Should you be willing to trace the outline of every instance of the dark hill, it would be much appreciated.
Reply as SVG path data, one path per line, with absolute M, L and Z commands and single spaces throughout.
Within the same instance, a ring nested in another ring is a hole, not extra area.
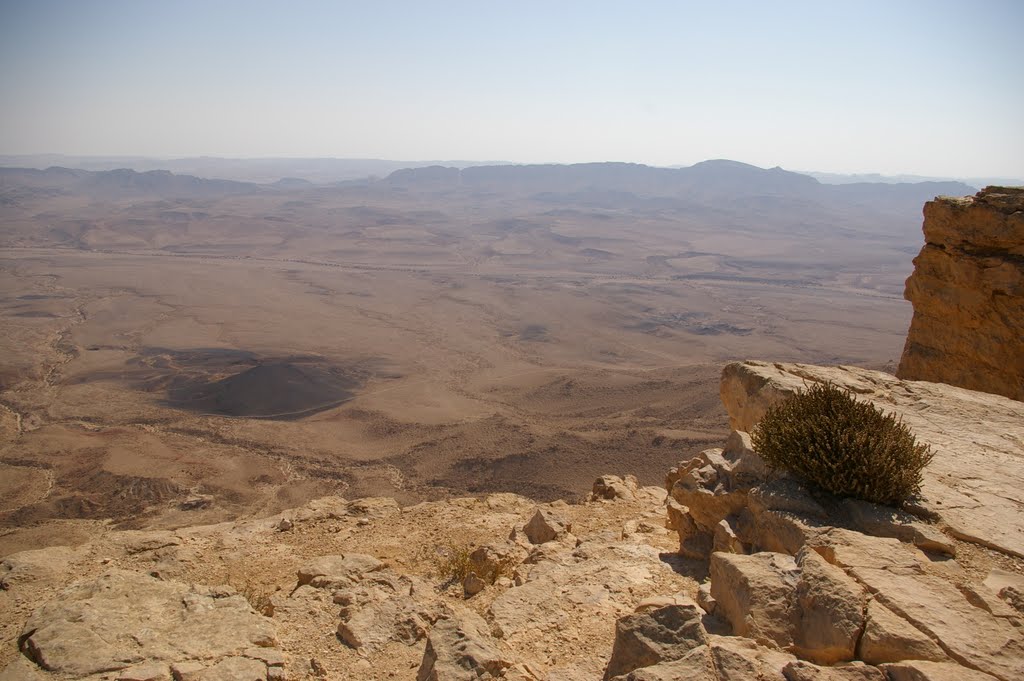
M 200 198 L 253 193 L 261 190 L 258 185 L 236 181 L 201 178 L 189 175 L 177 175 L 165 170 L 139 172 L 128 169 L 101 171 L 78 170 L 58 167 L 51 167 L 44 170 L 25 168 L 0 168 L 0 187 L 6 190 L 14 188 L 31 189 L 59 189 L 66 193 L 86 195 L 93 199 L 112 200 L 124 198 Z

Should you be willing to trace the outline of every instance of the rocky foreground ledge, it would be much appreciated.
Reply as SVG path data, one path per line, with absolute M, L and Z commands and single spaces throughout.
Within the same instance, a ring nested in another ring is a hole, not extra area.
M 218 681 L 290 679 L 545 680 L 555 681 L 704 679 L 710 681 L 775 680 L 1008 681 L 1024 678 L 1024 513 L 1024 402 L 857 369 L 749 362 L 731 365 L 723 372 L 722 395 L 735 429 L 723 448 L 701 452 L 668 473 L 664 488 L 640 488 L 630 477 L 603 476 L 586 504 L 538 504 L 517 495 L 502 494 L 401 507 L 389 499 L 322 499 L 270 518 L 168 531 L 105 531 L 86 544 L 17 553 L 0 561 L 0 680 Z M 920 501 L 902 511 L 812 496 L 795 481 L 767 472 L 745 435 L 770 404 L 810 381 L 830 380 L 899 415 L 937 452 Z M 452 583 L 437 566 L 439 553 L 465 547 L 466 579 Z

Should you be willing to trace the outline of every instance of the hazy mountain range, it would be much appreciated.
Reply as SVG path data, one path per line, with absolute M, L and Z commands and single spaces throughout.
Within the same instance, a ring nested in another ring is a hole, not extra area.
M 398 170 L 436 166 L 462 169 L 481 166 L 511 166 L 516 164 L 503 161 L 435 160 L 409 161 L 377 159 L 305 158 L 261 158 L 239 159 L 211 157 L 198 157 L 167 159 L 129 156 L 82 156 L 51 154 L 31 155 L 0 155 L 0 166 L 43 169 L 53 167 L 95 171 L 107 171 L 127 168 L 140 172 L 166 170 L 178 174 L 209 178 L 268 184 L 283 180 L 290 182 L 301 180 L 314 184 L 325 184 L 385 177 Z M 913 175 L 843 174 L 812 171 L 797 171 L 803 175 L 810 176 L 825 184 L 878 183 L 893 184 L 958 181 L 977 188 L 993 184 L 1006 185 L 1022 185 L 1024 181 L 1018 178 L 980 177 L 938 177 Z M 554 164 L 535 164 L 527 167 L 567 167 Z M 577 164 L 573 167 L 602 165 L 598 164 Z M 671 166 L 672 170 L 683 169 L 687 166 Z
M 957 182 L 875 183 L 824 184 L 810 176 L 777 168 L 765 169 L 729 160 L 710 160 L 685 168 L 663 168 L 615 162 L 562 165 L 500 165 L 460 167 L 439 165 L 395 170 L 385 177 L 337 182 L 335 186 L 357 186 L 388 191 L 483 192 L 528 196 L 540 200 L 630 203 L 631 199 L 665 198 L 698 201 L 728 197 L 772 197 L 791 200 L 862 201 L 919 203 L 940 194 L 963 195 L 977 191 L 973 186 Z M 0 167 L 0 187 L 6 200 L 13 200 L 15 188 L 91 195 L 97 198 L 160 197 L 202 197 L 284 190 L 289 191 L 329 187 L 302 178 L 288 177 L 264 184 L 173 173 L 165 169 L 141 171 L 125 168 L 95 171 L 54 166 L 45 169 Z

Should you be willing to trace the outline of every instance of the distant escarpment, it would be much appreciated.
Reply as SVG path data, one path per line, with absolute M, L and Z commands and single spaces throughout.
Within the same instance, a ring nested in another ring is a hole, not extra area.
M 926 243 L 915 261 L 915 271 L 907 281 L 905 296 L 914 305 L 914 314 L 897 376 L 906 379 L 940 382 L 1024 400 L 1024 188 L 988 187 L 974 197 L 958 198 L 941 197 L 925 204 L 923 229 Z

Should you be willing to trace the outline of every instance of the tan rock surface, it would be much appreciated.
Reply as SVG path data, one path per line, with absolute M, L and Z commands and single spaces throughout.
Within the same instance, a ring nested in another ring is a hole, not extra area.
M 864 589 L 841 569 L 833 566 L 812 550 L 804 548 L 796 559 L 800 569 L 800 578 L 797 585 L 796 594 L 799 616 L 795 638 L 795 650 L 802 658 L 821 664 L 833 664 L 853 660 L 864 625 L 867 598 Z
M 352 502 L 330 497 L 266 518 L 183 528 L 172 532 L 117 531 L 98 523 L 91 539 L 74 550 L 54 549 L 7 557 L 8 588 L 0 591 L 0 666 L 5 680 L 63 681 L 65 677 L 29 661 L 18 649 L 17 640 L 43 603 L 58 603 L 61 591 L 77 582 L 90 585 L 108 570 L 122 571 L 157 589 L 219 588 L 228 584 L 273 616 L 250 615 L 276 630 L 278 649 L 260 649 L 249 640 L 219 657 L 159 661 L 183 679 L 229 679 L 262 666 L 265 679 L 363 679 L 367 681 L 416 678 L 435 619 L 445 612 L 475 613 L 486 621 L 484 631 L 510 665 L 504 672 L 507 680 L 592 680 L 601 676 L 611 654 L 616 618 L 631 612 L 644 600 L 664 594 L 694 594 L 698 583 L 670 559 L 677 543 L 666 531 L 654 527 L 620 538 L 624 523 L 657 524 L 664 513 L 664 492 L 640 487 L 633 499 L 540 505 L 570 523 L 579 538 L 536 545 L 509 543 L 505 537 L 536 514 L 537 502 L 510 493 L 401 507 L 383 500 Z M 461 585 L 449 586 L 436 557 L 451 547 L 480 548 L 480 566 L 507 559 L 522 573 L 522 587 L 503 576 L 467 601 Z M 39 626 L 34 639 L 42 651 L 86 649 L 79 664 L 118 657 L 118 646 L 99 643 L 69 621 L 48 640 Z M 147 664 L 140 653 L 116 662 L 119 671 L 98 673 L 112 681 L 123 671 Z M 147 629 L 126 609 L 123 628 L 142 633 Z M 242 635 L 246 629 L 225 624 L 221 636 Z M 282 516 L 293 522 L 289 531 L 278 530 Z M 215 600 L 243 603 L 240 595 Z M 135 614 L 147 612 L 143 598 Z M 201 626 L 193 635 L 206 636 Z M 533 549 L 528 563 L 520 562 Z
M 26 623 L 22 637 L 22 651 L 44 669 L 58 672 L 73 678 L 84 678 L 98 673 L 125 669 L 144 662 L 167 662 L 195 661 L 211 666 L 226 658 L 242 657 L 249 648 L 277 646 L 276 629 L 272 621 L 254 612 L 245 598 L 228 589 L 190 586 L 178 582 L 162 581 L 139 573 L 112 569 L 94 580 L 82 582 L 61 592 L 57 598 L 41 606 Z M 261 659 L 247 665 L 259 667 L 266 678 L 267 666 Z
M 858 658 L 872 665 L 910 660 L 947 661 L 947 656 L 931 638 L 875 600 L 871 600 L 868 604 L 864 631 L 859 643 Z
M 886 373 L 852 367 L 822 367 L 749 361 L 725 366 L 720 392 L 734 429 L 751 430 L 769 406 L 804 388 L 806 383 L 830 381 L 853 392 L 858 397 L 902 418 L 920 441 L 932 445 L 936 458 L 925 471 L 922 506 L 925 512 L 936 515 L 954 536 L 1024 558 L 1024 469 L 1024 403 L 1002 397 L 924 381 L 904 381 Z
M 906 284 L 905 298 L 914 304 L 914 314 L 897 374 L 904 379 L 935 381 L 1024 400 L 1024 188 L 988 187 L 974 197 L 958 198 L 940 197 L 924 206 L 924 246 L 914 262 L 916 268 Z
M 708 645 L 707 633 L 702 624 L 703 611 L 693 602 L 679 605 L 671 604 L 659 608 L 647 609 L 619 619 L 616 625 L 616 635 L 611 658 L 603 676 L 606 680 L 627 674 L 637 669 L 684 658 L 693 649 Z
M 784 554 L 764 552 L 751 555 L 712 553 L 710 566 L 711 580 L 711 594 L 716 602 L 716 611 L 731 624 L 733 634 L 754 639 L 763 645 L 776 645 L 783 648 L 792 646 L 798 615 L 796 597 L 798 570 L 793 558 Z
M 1005 620 L 971 604 L 955 586 L 936 576 L 910 573 L 897 569 L 853 568 L 851 574 L 873 592 L 878 601 L 936 641 L 946 654 L 962 665 L 985 672 L 1005 681 L 1013 681 L 1024 677 L 1024 633 Z
M 916 660 L 882 665 L 882 667 L 892 681 L 994 681 L 995 677 L 976 670 L 968 669 L 952 663 L 933 662 Z

